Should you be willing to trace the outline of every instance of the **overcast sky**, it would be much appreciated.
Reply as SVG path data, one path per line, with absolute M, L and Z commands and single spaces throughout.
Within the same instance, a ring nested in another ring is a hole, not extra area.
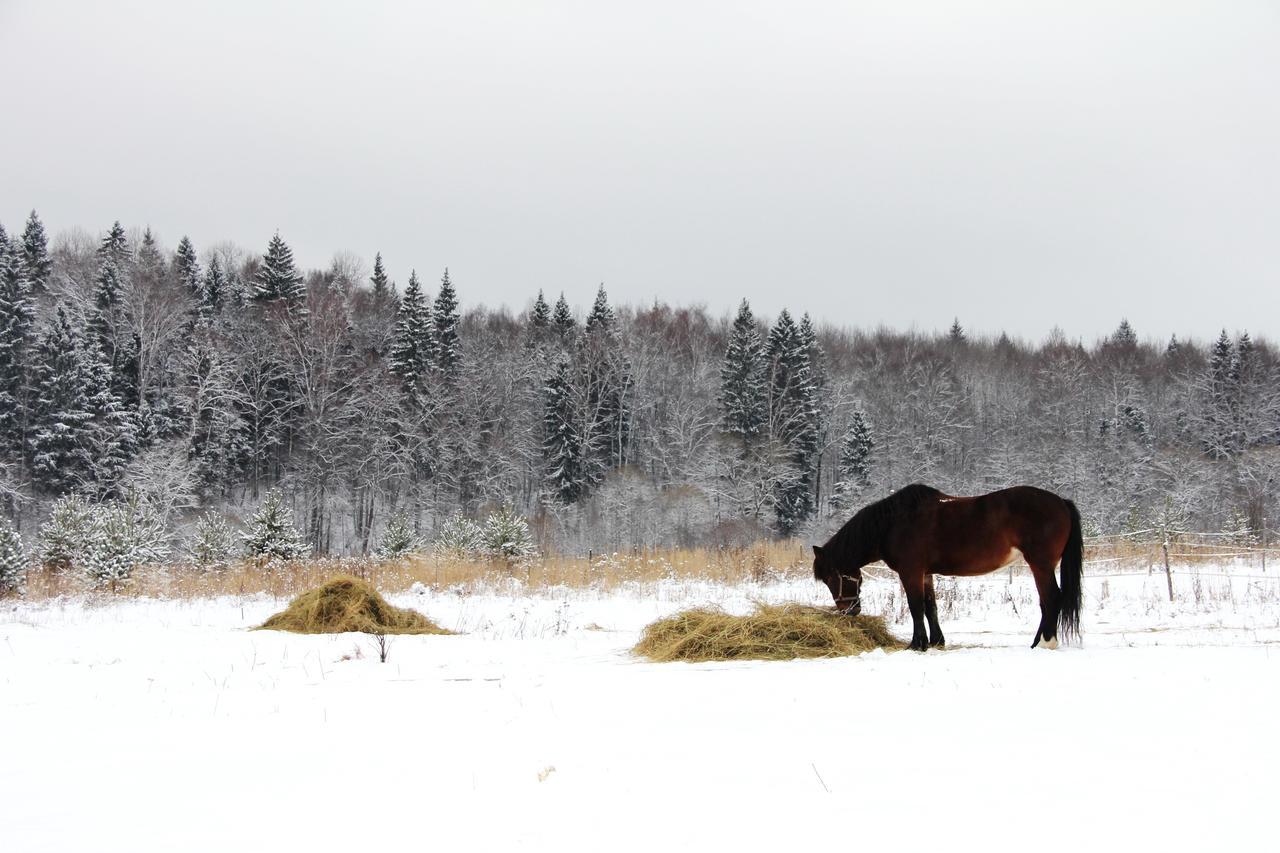
M 336 250 L 383 257 L 402 286 L 412 266 L 433 284 L 447 264 L 465 302 L 525 307 L 539 287 L 587 305 L 602 280 L 615 301 L 701 303 L 727 314 L 744 295 L 765 315 L 787 306 L 829 323 L 934 330 L 958 316 L 968 328 L 1040 338 L 1055 324 L 1090 341 L 1127 315 L 1142 336 L 1212 336 L 1221 325 L 1280 338 L 1280 3 L 947 3 L 457 2 L 435 4 L 215 2 L 0 2 L 0 221 L 13 232 L 35 206 L 51 230 L 149 224 L 171 248 L 185 232 L 201 247 L 228 239 L 260 252 L 277 228 L 306 266 L 326 266 Z

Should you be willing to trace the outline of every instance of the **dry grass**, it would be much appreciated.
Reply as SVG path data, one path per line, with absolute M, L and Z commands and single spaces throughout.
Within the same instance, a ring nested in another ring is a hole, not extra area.
M 388 561 L 359 558 L 318 559 L 271 565 L 245 561 L 221 570 L 206 571 L 184 564 L 142 567 L 114 594 L 179 599 L 266 594 L 282 599 L 295 596 L 340 573 L 358 577 L 389 593 L 402 592 L 417 582 L 436 590 L 478 591 L 516 582 L 528 589 L 563 587 L 609 590 L 628 583 L 651 583 L 662 580 L 706 581 L 727 585 L 774 579 L 810 577 L 812 556 L 807 541 L 758 542 L 750 547 L 650 550 L 586 557 L 550 555 L 513 564 L 424 554 Z M 1163 569 L 1163 556 L 1158 543 L 1115 538 L 1087 541 L 1085 575 Z M 1186 538 L 1170 548 L 1175 562 L 1182 567 L 1236 561 L 1260 567 L 1262 553 L 1217 541 L 1197 542 Z M 93 592 L 82 573 L 74 570 L 60 572 L 32 571 L 26 585 L 26 598 L 36 600 Z M 881 577 L 894 577 L 883 565 L 873 565 L 869 573 Z M 1269 551 L 1266 559 L 1271 570 L 1280 565 L 1280 553 Z M 1027 568 L 1019 561 L 1008 570 L 1023 575 Z
M 378 635 L 401 634 L 451 634 L 414 610 L 399 608 L 389 605 L 369 583 L 353 577 L 337 577 L 314 589 L 297 596 L 285 610 L 272 616 L 260 626 L 259 630 L 276 630 L 308 634 L 357 632 Z
M 904 647 L 888 630 L 883 619 L 871 616 L 848 617 L 833 610 L 794 604 L 762 605 L 747 616 L 734 616 L 715 609 L 697 609 L 685 611 L 653 623 L 646 628 L 633 652 L 655 661 L 783 660 L 848 656 L 878 648 L 899 649 Z

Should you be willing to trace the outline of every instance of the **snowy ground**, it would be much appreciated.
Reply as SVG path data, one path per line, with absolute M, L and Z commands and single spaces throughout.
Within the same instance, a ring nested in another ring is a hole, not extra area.
M 1178 604 L 1169 605 L 1162 575 L 1094 578 L 1087 583 L 1085 645 L 1056 651 L 1027 649 L 1036 620 L 1033 588 L 1024 578 L 967 580 L 940 588 L 943 626 L 953 647 L 944 652 L 873 654 L 842 660 L 690 665 L 645 663 L 627 654 L 643 624 L 679 608 L 710 602 L 741 610 L 753 599 L 828 602 L 807 579 L 736 587 L 671 582 L 603 594 L 586 589 L 526 595 L 516 588 L 469 596 L 408 593 L 393 600 L 421 609 L 462 637 L 396 637 L 387 664 L 378 663 L 370 637 L 303 637 L 245 630 L 282 606 L 270 599 L 72 601 L 0 604 L 0 846 L 5 850 L 556 850 L 761 850 L 816 845 L 838 849 L 1112 850 L 1264 848 L 1273 844 L 1280 688 L 1280 578 L 1225 567 L 1178 573 Z M 901 619 L 901 597 L 888 582 L 867 589 L 867 610 Z

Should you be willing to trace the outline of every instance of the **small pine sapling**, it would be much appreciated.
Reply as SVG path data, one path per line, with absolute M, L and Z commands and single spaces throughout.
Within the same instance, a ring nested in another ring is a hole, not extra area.
M 262 505 L 253 520 L 251 528 L 243 537 L 248 555 L 253 558 L 270 563 L 303 559 L 309 554 L 310 549 L 294 526 L 284 502 L 283 494 L 277 488 L 267 492 Z
M 83 563 L 93 537 L 93 515 L 91 507 L 79 496 L 72 494 L 60 498 L 52 505 L 49 517 L 41 527 L 39 537 L 38 560 L 46 570 L 57 572 L 65 571 Z
M 235 557 L 237 544 L 235 532 L 220 514 L 210 511 L 200 518 L 195 525 L 193 538 L 189 547 L 189 552 L 192 562 L 203 569 L 225 569 Z
M 0 519 L 0 596 L 22 592 L 28 567 L 28 561 L 20 535 L 6 519 Z
M 516 512 L 510 505 L 505 505 L 487 517 L 482 531 L 484 549 L 491 557 L 513 560 L 531 556 L 535 553 L 534 543 L 527 520 Z
M 386 560 L 396 558 L 419 549 L 419 542 L 410 524 L 407 513 L 401 511 L 393 514 L 389 520 L 374 554 L 379 559 Z

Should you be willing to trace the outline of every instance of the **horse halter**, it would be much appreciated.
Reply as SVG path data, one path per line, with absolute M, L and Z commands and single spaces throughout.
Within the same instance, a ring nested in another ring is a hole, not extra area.
M 855 608 L 859 613 L 861 609 L 860 594 L 861 580 L 843 573 L 837 573 L 838 580 L 836 598 L 836 607 L 840 610 L 840 602 L 845 599 L 844 590 L 845 581 L 849 581 L 854 587 L 854 593 L 847 607 L 839 611 L 848 615 L 856 615 Z

